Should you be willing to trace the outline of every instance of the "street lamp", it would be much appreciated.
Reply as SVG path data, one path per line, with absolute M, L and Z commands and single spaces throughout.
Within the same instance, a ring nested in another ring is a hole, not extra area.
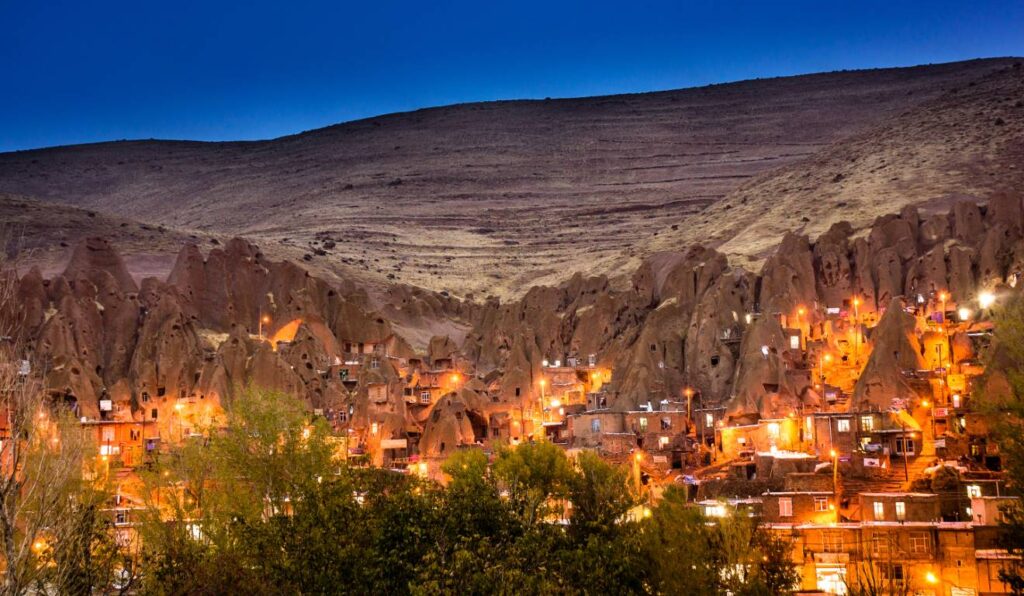
M 539 384 L 541 389 L 540 406 L 540 411 L 539 413 L 542 424 L 544 419 L 544 409 L 545 393 L 546 379 L 540 378 Z
M 852 300 L 852 304 L 854 308 L 855 330 L 855 363 L 859 365 L 859 347 L 860 331 L 859 312 L 859 308 L 861 301 L 859 297 L 854 297 Z
M 264 325 L 269 325 L 271 321 L 270 315 L 266 314 L 262 314 L 261 310 L 259 314 L 258 329 L 258 335 L 261 340 L 264 339 L 263 329 Z
M 995 300 L 995 296 L 992 292 L 984 291 L 979 294 L 978 299 L 979 305 L 982 310 L 990 308 L 994 304 Z
M 833 492 L 835 501 L 836 521 L 838 524 L 840 517 L 840 509 L 839 504 L 840 498 L 838 484 L 838 452 L 834 449 L 830 449 L 830 455 L 832 459 L 833 473 Z

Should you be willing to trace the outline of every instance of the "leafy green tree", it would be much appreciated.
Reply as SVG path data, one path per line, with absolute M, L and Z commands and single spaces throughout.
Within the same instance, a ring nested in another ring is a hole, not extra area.
M 717 538 L 715 529 L 698 510 L 688 505 L 685 490 L 669 486 L 644 529 L 644 551 L 650 566 L 649 572 L 655 593 L 686 595 L 716 594 L 719 578 L 713 550 Z
M 1024 297 L 1016 293 L 995 315 L 994 343 L 986 356 L 986 377 L 983 389 L 976 399 L 1000 448 L 1001 461 L 1006 473 L 1008 489 L 1018 496 L 1024 497 Z M 1024 512 L 1018 507 L 1005 511 L 1002 544 L 1017 559 L 1007 558 L 1007 565 L 1000 573 L 1000 579 L 1007 584 L 1014 594 L 1024 594 L 1024 567 L 1019 556 L 1024 554 Z
M 627 486 L 628 474 L 623 468 L 611 465 L 600 458 L 595 452 L 583 451 L 576 457 L 576 467 L 568 482 L 568 495 L 572 505 L 571 528 L 576 535 L 584 538 L 593 533 L 608 533 L 618 528 L 617 524 L 636 503 Z
M 534 443 L 524 443 L 512 448 L 505 448 L 498 452 L 496 460 L 493 465 L 493 470 L 499 484 L 507 494 L 510 502 L 526 524 L 531 525 L 547 518 L 556 512 L 557 506 L 555 502 L 567 496 L 569 480 L 572 474 L 572 468 L 563 450 L 550 442 L 542 441 Z

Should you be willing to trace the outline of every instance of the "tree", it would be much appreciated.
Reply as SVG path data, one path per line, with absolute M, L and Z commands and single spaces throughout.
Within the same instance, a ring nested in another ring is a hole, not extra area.
M 1024 497 L 1024 297 L 1017 293 L 995 315 L 994 343 L 986 356 L 986 379 L 978 399 L 982 411 L 1000 448 L 1001 460 L 1006 472 L 1008 489 L 1018 496 Z M 1020 557 L 1024 552 L 1024 512 L 1019 506 L 1004 512 L 1002 544 L 1014 558 L 1007 558 L 1005 567 L 1000 571 L 1000 579 L 1008 585 L 1014 594 L 1024 594 L 1024 569 Z
M 294 568 L 293 552 L 281 548 L 284 536 L 290 529 L 297 506 L 305 513 L 322 513 L 316 507 L 323 504 L 322 484 L 351 501 L 353 490 L 338 480 L 340 464 L 333 461 L 334 447 L 326 439 L 326 426 L 309 423 L 300 403 L 291 396 L 249 388 L 230 404 L 224 429 L 206 428 L 204 441 L 189 441 L 160 457 L 153 467 L 141 474 L 146 485 L 146 510 L 142 527 L 148 591 L 158 593 L 216 590 L 216 586 L 270 586 L 283 575 L 272 572 Z
M 568 483 L 568 495 L 572 506 L 571 527 L 576 535 L 584 538 L 593 533 L 606 534 L 616 529 L 618 523 L 636 503 L 627 486 L 628 478 L 627 472 L 602 460 L 597 454 L 590 451 L 582 451 L 576 459 L 576 468 Z
M 18 298 L 18 282 L 15 261 L 8 258 L 8 234 L 0 233 L 0 357 L 0 419 L 3 435 L 0 439 L 0 557 L 4 572 L 0 593 L 21 594 L 31 591 L 89 591 L 95 588 L 105 590 L 111 587 L 120 557 L 114 544 L 113 528 L 104 511 L 109 493 L 99 478 L 86 476 L 87 463 L 94 462 L 94 442 L 64 404 L 54 404 L 48 397 L 40 374 L 24 367 L 29 354 L 23 313 Z
M 545 519 L 556 512 L 555 501 L 564 498 L 568 493 L 568 484 L 572 471 L 568 460 L 563 450 L 550 442 L 543 441 L 534 443 L 524 443 L 512 448 L 505 448 L 499 451 L 493 466 L 493 471 L 500 485 L 507 493 L 510 502 L 526 524 L 531 525 Z
M 650 574 L 655 592 L 670 594 L 715 594 L 719 579 L 713 551 L 716 541 L 716 530 L 697 509 L 689 506 L 685 490 L 674 486 L 667 488 L 657 507 L 653 509 L 652 516 L 643 532 L 645 557 L 650 563 Z

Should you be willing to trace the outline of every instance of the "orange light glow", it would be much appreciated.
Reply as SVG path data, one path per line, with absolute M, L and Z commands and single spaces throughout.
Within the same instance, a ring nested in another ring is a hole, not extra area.
M 940 301 L 945 302 L 948 300 L 949 296 L 947 292 L 943 291 L 941 292 L 940 292 L 938 296 Z
M 854 299 L 853 297 L 852 303 L 854 307 L 859 307 L 860 303 L 861 305 L 861 301 L 859 298 L 855 297 Z
M 539 383 L 541 387 L 544 387 L 546 384 L 546 380 L 544 379 L 540 379 Z
M 803 306 L 799 307 L 797 313 L 798 311 L 799 316 L 804 316 L 806 312 L 806 310 Z
M 831 451 L 830 449 L 830 457 L 834 459 L 835 458 L 837 457 L 837 453 L 836 450 L 832 449 Z
M 453 383 L 458 383 L 460 380 L 460 376 L 458 373 L 454 373 L 451 375 L 451 379 Z
M 634 457 L 635 461 L 639 463 L 642 459 L 642 454 L 640 453 L 636 453 Z
M 265 324 L 269 324 L 271 321 L 271 319 L 269 315 L 263 315 L 262 320 L 263 323 Z
M 272 347 L 276 350 L 277 342 L 289 342 L 293 341 L 302 322 L 302 319 L 295 319 L 277 330 L 269 340 Z

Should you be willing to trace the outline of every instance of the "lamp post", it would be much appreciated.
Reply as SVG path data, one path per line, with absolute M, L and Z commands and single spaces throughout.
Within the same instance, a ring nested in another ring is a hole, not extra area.
M 823 353 L 819 359 L 819 374 L 821 385 L 822 392 L 824 393 L 825 387 L 825 383 L 826 377 L 824 371 L 824 362 L 831 362 L 831 354 Z
M 692 416 L 692 402 L 693 390 L 689 387 L 684 388 L 684 394 L 687 400 L 687 419 L 690 420 L 691 424 L 693 423 Z
M 261 340 L 265 339 L 264 338 L 263 328 L 265 324 L 269 324 L 271 321 L 270 315 L 263 315 L 261 308 L 258 312 L 259 316 L 258 325 L 258 335 Z
M 830 455 L 832 459 L 833 473 L 833 491 L 835 502 L 836 519 L 835 520 L 837 524 L 840 519 L 840 498 L 838 484 L 838 453 L 836 449 L 830 449 Z
M 542 424 L 544 420 L 544 409 L 545 393 L 546 379 L 542 378 L 539 382 L 541 390 L 541 395 L 539 404 L 540 406 L 539 416 Z
M 641 486 L 640 465 L 642 458 L 642 453 L 638 451 L 634 454 L 633 461 L 634 485 L 637 496 L 640 496 L 642 488 Z
M 859 311 L 860 300 L 859 297 L 853 297 L 852 304 L 854 308 L 855 330 L 854 328 L 855 336 L 855 363 L 859 365 L 859 344 L 860 334 Z
M 905 480 L 909 482 L 908 454 L 907 456 L 907 442 L 906 427 L 905 423 L 901 418 L 902 442 L 902 453 L 904 466 L 905 476 Z

